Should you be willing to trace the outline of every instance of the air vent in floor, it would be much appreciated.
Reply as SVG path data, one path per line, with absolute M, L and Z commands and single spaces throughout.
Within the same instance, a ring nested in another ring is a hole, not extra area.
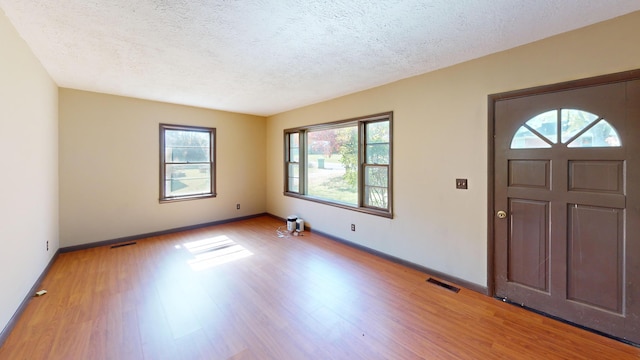
M 135 242 L 129 242 L 131 243 L 127 243 L 119 244 L 111 246 L 111 249 L 127 246 L 134 245 L 137 243 Z
M 430 278 L 425 281 L 444 288 L 453 292 L 457 293 L 461 290 L 459 288 L 442 282 L 438 280 L 431 278 Z

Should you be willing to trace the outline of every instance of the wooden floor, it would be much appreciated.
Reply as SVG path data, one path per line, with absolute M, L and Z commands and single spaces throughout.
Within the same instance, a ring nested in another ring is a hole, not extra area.
M 276 230 L 282 223 L 268 216 L 239 222 L 137 241 L 136 245 L 115 248 L 103 247 L 61 254 L 41 285 L 49 294 L 32 299 L 0 351 L 0 359 L 385 359 L 640 359 L 640 349 L 552 320 L 466 289 L 456 293 L 426 282 L 428 275 L 390 262 L 308 232 L 301 237 L 276 237 Z

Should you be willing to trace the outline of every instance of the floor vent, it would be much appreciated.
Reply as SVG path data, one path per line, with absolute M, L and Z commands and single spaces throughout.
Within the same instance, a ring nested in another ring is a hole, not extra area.
M 135 242 L 129 242 L 131 243 L 127 243 L 119 244 L 111 246 L 111 249 L 127 246 L 134 245 L 137 243 Z
M 460 290 L 460 288 L 447 284 L 435 279 L 431 278 L 430 278 L 426 280 L 428 282 L 444 288 L 453 292 L 458 293 Z

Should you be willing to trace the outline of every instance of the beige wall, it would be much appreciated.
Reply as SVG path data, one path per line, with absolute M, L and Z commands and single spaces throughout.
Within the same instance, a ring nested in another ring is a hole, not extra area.
M 266 176 L 265 153 L 265 118 L 156 102 L 60 88 L 60 235 L 61 247 L 65 247 L 107 240 L 262 213 L 266 211 L 265 185 L 263 180 Z M 159 204 L 159 123 L 214 127 L 217 129 L 217 198 Z M 236 210 L 236 203 L 241 203 L 241 210 Z
M 355 94 L 270 117 L 267 124 L 267 163 L 279 165 L 267 169 L 267 212 L 283 217 L 293 213 L 301 217 L 313 228 L 482 286 L 487 285 L 487 219 L 488 215 L 487 182 L 488 131 L 487 98 L 489 94 L 640 68 L 640 12 L 448 68 Z M 291 127 L 349 118 L 394 110 L 394 198 L 395 218 L 391 220 L 283 196 L 283 129 Z M 469 190 L 455 190 L 455 178 L 469 178 Z M 350 223 L 356 224 L 357 232 L 350 232 Z
M 1 159 L 0 168 L 0 333 L 7 324 L 58 248 L 58 170 L 57 87 L 5 16 L 4 12 L 0 10 L 0 150 Z M 45 249 L 48 240 L 50 250 Z

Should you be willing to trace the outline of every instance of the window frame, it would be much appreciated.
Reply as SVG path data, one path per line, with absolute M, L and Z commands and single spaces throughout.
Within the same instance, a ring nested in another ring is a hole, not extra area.
M 303 141 L 303 136 L 298 132 L 289 132 L 285 134 L 285 152 L 286 150 L 285 159 L 285 192 L 300 193 L 300 189 L 306 188 L 306 182 L 303 178 L 300 173 L 300 169 L 302 166 L 306 166 L 306 162 L 302 157 L 303 153 L 300 149 L 306 146 L 306 141 Z M 293 161 L 291 158 L 291 139 L 292 135 L 296 135 L 298 138 L 298 142 L 297 146 L 298 152 L 298 161 Z M 290 180 L 298 178 L 298 191 L 289 191 Z M 298 168 L 298 172 L 297 177 L 289 172 L 289 170 L 292 165 L 294 166 L 297 164 Z
M 284 195 L 350 210 L 389 218 L 393 218 L 393 111 L 381 113 L 348 119 L 287 129 L 283 130 L 284 136 Z M 357 125 L 358 163 L 357 186 L 358 190 L 356 206 L 307 195 L 307 162 L 308 158 L 307 139 L 307 132 L 347 127 Z M 387 121 L 389 125 L 388 158 L 388 164 L 366 163 L 367 136 L 366 132 L 367 124 Z M 365 204 L 365 170 L 371 166 L 387 167 L 387 208 L 381 208 Z M 289 190 L 289 182 L 292 178 L 289 169 L 292 164 L 298 164 L 299 183 L 297 192 Z M 293 162 L 291 158 L 290 143 L 291 134 L 298 134 L 299 151 L 298 156 L 298 162 Z
M 217 196 L 216 189 L 216 128 L 197 126 L 166 124 L 159 124 L 159 146 L 160 150 L 159 175 L 159 203 L 167 203 L 216 197 Z M 165 185 L 166 166 L 173 164 L 209 164 L 210 168 L 210 187 L 209 192 L 199 194 L 195 194 L 175 196 L 167 196 Z M 197 162 L 166 162 L 165 151 L 166 151 L 165 142 L 165 132 L 168 130 L 190 131 L 203 133 L 208 133 L 209 137 L 209 161 Z

